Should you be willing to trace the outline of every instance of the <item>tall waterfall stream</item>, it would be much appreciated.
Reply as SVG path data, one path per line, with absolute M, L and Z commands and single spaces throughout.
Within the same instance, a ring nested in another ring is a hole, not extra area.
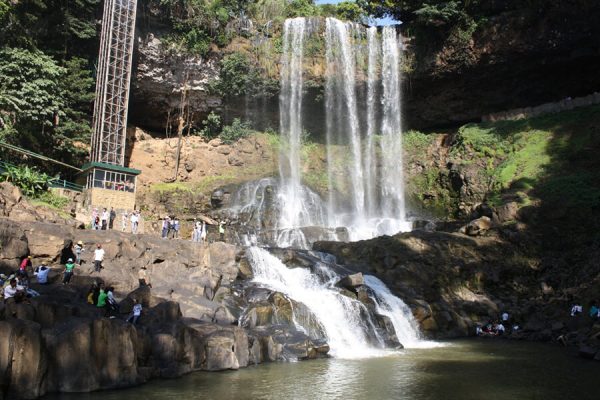
M 408 306 L 398 298 L 376 277 L 366 276 L 365 285 L 369 298 L 369 308 L 363 301 L 344 294 L 336 284 L 342 277 L 326 266 L 317 264 L 310 268 L 289 268 L 260 245 L 308 249 L 314 240 L 357 240 L 409 230 L 405 207 L 402 150 L 401 71 L 402 44 L 395 27 L 365 28 L 358 24 L 327 18 L 324 27 L 317 19 L 293 18 L 284 22 L 280 80 L 281 88 L 279 101 L 281 145 L 279 179 L 264 179 L 246 184 L 234 195 L 235 211 L 246 218 L 247 224 L 257 228 L 246 239 L 255 284 L 284 295 L 302 307 L 292 310 L 295 328 L 314 339 L 326 339 L 333 357 L 352 358 L 387 354 L 385 348 L 395 347 L 389 341 L 390 335 L 381 335 L 381 320 L 391 321 L 383 324 L 397 343 L 407 347 L 426 347 L 434 344 L 420 340 L 417 325 Z M 303 124 L 304 66 L 305 43 L 313 36 L 322 34 L 325 39 L 326 78 L 324 95 L 328 194 L 325 200 L 303 184 L 302 149 L 304 130 Z M 359 81 L 366 84 L 366 96 L 359 93 Z M 339 226 L 346 232 L 345 238 L 340 237 Z

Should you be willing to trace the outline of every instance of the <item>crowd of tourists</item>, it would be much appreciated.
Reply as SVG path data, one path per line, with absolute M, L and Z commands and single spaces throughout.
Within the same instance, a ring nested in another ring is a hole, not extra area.
M 117 217 L 117 213 L 112 206 L 110 210 L 103 208 L 101 212 L 97 207 L 92 210 L 91 221 L 91 230 L 110 230 L 114 229 L 114 224 Z M 141 215 L 139 211 L 135 210 L 131 212 L 125 211 L 121 212 L 121 230 L 124 232 L 129 229 L 135 235 L 138 231 Z
M 29 303 L 31 298 L 41 295 L 30 287 L 30 275 L 37 280 L 37 285 L 50 285 L 50 260 L 46 260 L 34 269 L 32 265 L 32 257 L 28 256 L 22 259 L 16 272 L 10 275 L 0 274 L 0 297 L 4 302 L 8 315 L 17 316 L 17 304 L 24 303 Z M 115 319 L 119 314 L 119 305 L 114 295 L 114 290 L 112 286 L 106 287 L 101 282 L 94 282 L 86 295 L 86 303 L 103 310 L 103 315 Z M 74 246 L 71 240 L 67 240 L 61 252 L 60 261 L 63 266 L 61 279 L 54 279 L 66 286 L 72 284 L 75 270 L 81 266 L 83 262 L 81 256 L 85 249 L 82 241 L 78 241 Z M 102 264 L 105 256 L 105 252 L 101 244 L 97 244 L 94 249 L 93 262 L 93 272 L 100 272 L 103 268 Z M 142 304 L 133 299 L 132 312 L 127 316 L 127 321 L 136 325 L 142 314 Z M 138 272 L 138 282 L 140 287 L 146 286 L 152 287 L 147 269 L 144 265 Z
M 161 237 L 164 239 L 175 239 L 180 238 L 181 224 L 179 220 L 176 216 L 166 216 L 162 219 L 161 232 Z M 206 244 L 208 239 L 208 227 L 205 221 L 201 221 L 195 218 L 194 217 L 192 229 L 191 241 L 195 243 L 202 243 Z M 221 241 L 225 241 L 225 221 L 220 221 L 218 225 L 219 239 Z

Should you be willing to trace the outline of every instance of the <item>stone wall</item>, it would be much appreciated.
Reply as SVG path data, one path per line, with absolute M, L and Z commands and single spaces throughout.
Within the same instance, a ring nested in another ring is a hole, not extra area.
M 120 191 L 100 188 L 93 188 L 88 190 L 90 194 L 90 205 L 100 208 L 105 208 L 109 209 L 112 207 L 117 210 L 124 210 L 131 211 L 135 209 L 135 193 L 133 192 Z
M 519 108 L 501 112 L 486 115 L 481 118 L 482 122 L 492 122 L 504 120 L 519 120 L 548 114 L 552 114 L 574 109 L 575 108 L 588 106 L 600 103 L 600 93 L 596 92 L 587 96 L 572 98 L 568 97 L 558 102 L 545 103 L 534 107 Z

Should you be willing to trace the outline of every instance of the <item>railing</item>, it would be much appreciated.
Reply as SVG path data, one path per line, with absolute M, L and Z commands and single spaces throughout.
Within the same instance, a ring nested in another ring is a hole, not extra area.
M 62 188 L 70 190 L 79 192 L 83 192 L 84 188 L 84 186 L 80 185 L 61 179 L 52 179 L 47 185 L 51 188 Z
M 84 186 L 58 178 L 52 178 L 48 183 L 48 188 L 61 188 L 79 192 L 83 192 Z M 0 173 L 6 171 L 10 168 L 15 168 L 18 167 L 14 165 L 1 160 L 0 161 Z

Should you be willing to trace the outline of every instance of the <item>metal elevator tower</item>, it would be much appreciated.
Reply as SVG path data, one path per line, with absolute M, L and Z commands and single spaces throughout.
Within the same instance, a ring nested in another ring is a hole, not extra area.
M 92 137 L 90 155 L 90 162 L 101 163 L 124 166 L 128 103 L 135 27 L 137 0 L 105 0 L 104 6 L 97 75 Z

